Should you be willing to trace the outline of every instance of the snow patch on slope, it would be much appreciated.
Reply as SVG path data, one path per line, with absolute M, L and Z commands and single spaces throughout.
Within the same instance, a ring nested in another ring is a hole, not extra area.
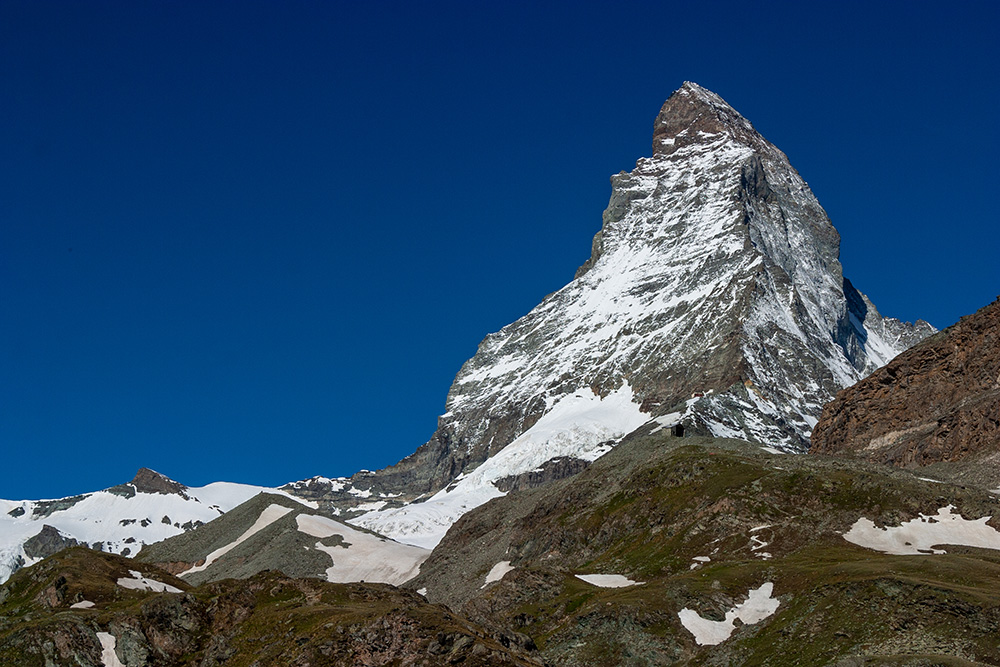
M 953 505 L 939 508 L 938 515 L 921 515 L 896 527 L 878 528 L 870 519 L 860 518 L 843 537 L 848 541 L 857 545 L 895 555 L 922 555 L 947 553 L 942 549 L 933 549 L 937 545 L 949 544 L 1000 550 L 1000 532 L 986 524 L 992 517 L 984 517 L 974 520 L 966 520 L 959 514 L 952 514 Z
M 633 581 L 622 575 L 612 574 L 589 574 L 579 575 L 574 575 L 579 579 L 597 587 L 608 588 L 620 588 L 643 584 L 644 582 Z
M 116 643 L 115 637 L 109 633 L 99 631 L 96 635 L 101 645 L 102 651 L 101 659 L 103 667 L 125 667 L 125 665 L 119 660 L 115 651 Z
M 630 387 L 626 384 L 602 399 L 586 387 L 563 397 L 531 427 L 506 447 L 460 479 L 456 484 L 439 492 L 425 501 L 391 509 L 372 511 L 348 521 L 401 542 L 430 549 L 438 544 L 452 524 L 465 513 L 494 498 L 506 495 L 493 484 L 498 480 L 534 470 L 553 458 L 566 456 L 592 461 L 611 450 L 610 442 L 627 434 L 648 421 L 648 416 L 639 410 Z
M 336 583 L 344 583 L 362 581 L 400 585 L 416 576 L 422 563 L 430 554 L 429 550 L 384 539 L 352 528 L 344 524 L 323 516 L 299 514 L 296 518 L 298 530 L 308 535 L 322 539 L 339 535 L 343 541 L 341 545 L 329 546 L 317 543 L 316 548 L 330 555 L 334 563 L 326 571 L 326 580 Z
M 118 578 L 117 585 L 124 588 L 136 590 L 159 592 L 181 593 L 181 590 L 171 585 L 166 584 L 157 580 L 145 577 L 140 571 L 130 570 L 131 578 Z
M 739 619 L 745 624 L 754 624 L 772 615 L 780 604 L 779 600 L 772 598 L 773 582 L 767 582 L 758 588 L 750 590 L 747 600 L 727 611 L 724 621 L 713 621 L 702 617 L 694 610 L 685 607 L 678 614 L 682 625 L 693 634 L 698 645 L 717 645 L 728 639 L 735 630 L 735 620 Z
M 480 588 L 482 589 L 487 587 L 491 583 L 499 581 L 509 572 L 515 569 L 511 564 L 511 561 L 501 561 L 492 567 L 490 571 L 486 576 L 484 583 Z

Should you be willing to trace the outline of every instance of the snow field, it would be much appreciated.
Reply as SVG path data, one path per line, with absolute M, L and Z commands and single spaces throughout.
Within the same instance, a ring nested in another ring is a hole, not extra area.
M 492 483 L 502 478 L 535 470 L 554 457 L 567 456 L 593 461 L 611 449 L 602 443 L 622 437 L 648 421 L 648 416 L 640 411 L 629 386 L 625 384 L 603 399 L 586 387 L 564 396 L 529 429 L 498 453 L 464 476 L 452 488 L 442 490 L 425 501 L 387 510 L 377 510 L 349 520 L 353 524 L 359 525 L 403 543 L 430 549 L 438 544 L 452 524 L 465 513 L 492 499 L 505 495 Z
M 144 544 L 151 544 L 185 532 L 181 526 L 187 523 L 207 523 L 262 492 L 282 495 L 314 508 L 315 503 L 297 498 L 283 491 L 258 486 L 225 482 L 219 482 L 200 487 L 189 487 L 184 492 L 187 497 L 175 493 L 165 494 L 140 492 L 128 497 L 105 491 L 86 494 L 69 507 L 36 518 L 33 513 L 42 501 L 14 501 L 0 500 L 0 584 L 15 571 L 19 557 L 28 566 L 38 561 L 27 557 L 23 547 L 24 542 L 39 533 L 44 525 L 51 525 L 62 534 L 88 545 L 102 543 L 105 552 L 121 554 L 127 547 L 134 556 Z M 11 516 L 10 511 L 21 509 L 20 516 Z

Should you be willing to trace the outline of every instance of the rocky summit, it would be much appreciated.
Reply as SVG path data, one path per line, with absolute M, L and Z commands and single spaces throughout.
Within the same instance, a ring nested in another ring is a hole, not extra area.
M 913 325 L 882 317 L 871 302 L 842 276 L 838 234 L 810 189 L 785 156 L 718 95 L 687 82 L 666 101 L 655 120 L 651 157 L 640 159 L 633 171 L 612 177 L 612 195 L 590 256 L 567 286 L 549 296 L 526 316 L 483 339 L 475 356 L 464 364 L 452 385 L 438 429 L 429 442 L 394 467 L 341 481 L 310 496 L 348 510 L 358 506 L 358 489 L 397 497 L 357 520 L 371 530 L 430 547 L 463 511 L 500 494 L 498 486 L 518 484 L 518 477 L 543 471 L 556 456 L 591 462 L 620 438 L 652 418 L 667 426 L 680 422 L 689 433 L 746 439 L 788 451 L 804 451 L 823 405 L 835 395 L 935 330 L 923 321 Z M 435 494 L 435 506 L 398 507 L 399 501 Z
M 842 391 L 825 408 L 813 436 L 812 452 L 846 455 L 901 467 L 932 467 L 944 477 L 953 477 L 994 488 L 1000 485 L 1000 303 L 1000 298 L 901 355 L 866 379 Z

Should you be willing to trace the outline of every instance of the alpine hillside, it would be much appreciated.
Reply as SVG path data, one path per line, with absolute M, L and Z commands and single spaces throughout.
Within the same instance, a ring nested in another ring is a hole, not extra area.
M 854 383 L 935 330 L 922 320 L 915 325 L 881 317 L 871 302 L 844 278 L 839 260 L 839 236 L 812 192 L 785 156 L 718 95 L 688 81 L 666 101 L 655 120 L 651 158 L 641 158 L 633 171 L 612 176 L 612 194 L 590 256 L 567 286 L 549 296 L 524 317 L 485 338 L 454 380 L 437 430 L 428 443 L 393 467 L 343 480 L 311 479 L 285 488 L 353 513 L 354 521 L 384 535 L 423 546 L 433 546 L 460 514 L 525 482 L 526 476 L 543 481 L 573 473 L 609 450 L 615 441 L 653 418 L 666 427 L 680 422 L 689 433 L 749 440 L 790 452 L 804 452 L 822 407 L 839 390 Z M 373 492 L 387 499 L 359 508 L 361 495 Z M 425 502 L 399 506 L 417 497 Z

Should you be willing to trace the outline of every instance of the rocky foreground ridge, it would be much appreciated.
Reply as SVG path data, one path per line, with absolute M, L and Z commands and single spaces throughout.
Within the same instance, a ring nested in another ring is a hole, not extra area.
M 75 547 L 16 574 L 0 588 L 0 664 L 21 667 L 137 667 L 296 666 L 469 665 L 536 665 L 509 637 L 496 637 L 439 605 L 432 605 L 416 593 L 378 584 L 333 584 L 315 579 L 293 578 L 274 572 L 193 587 L 163 571 L 114 555 Z
M 1000 487 L 1000 303 L 1000 298 L 900 355 L 867 378 L 842 391 L 825 408 L 813 434 L 811 452 L 816 453 L 847 455 L 901 467 L 913 468 L 937 465 L 936 470 Z
M 466 513 L 421 567 L 419 576 L 400 587 L 370 582 L 339 584 L 277 571 L 237 573 L 265 543 L 273 549 L 286 533 L 278 531 L 231 559 L 222 571 L 203 570 L 205 577 L 175 576 L 151 563 L 75 547 L 21 570 L 0 587 L 0 663 L 28 667 L 211 666 L 470 665 L 627 666 L 672 665 L 1000 665 L 1000 596 L 995 585 L 1000 569 L 1000 499 L 984 491 L 925 480 L 905 471 L 853 459 L 775 454 L 746 441 L 671 436 L 669 430 L 649 424 L 574 477 L 515 492 Z M 150 555 L 194 548 L 202 532 L 201 549 L 213 549 L 211 523 L 150 548 Z M 274 497 L 253 499 L 231 512 L 265 517 L 275 506 L 305 512 Z M 300 567 L 293 554 L 304 546 L 292 543 L 285 553 L 288 567 Z M 326 544 L 336 554 L 346 541 Z

